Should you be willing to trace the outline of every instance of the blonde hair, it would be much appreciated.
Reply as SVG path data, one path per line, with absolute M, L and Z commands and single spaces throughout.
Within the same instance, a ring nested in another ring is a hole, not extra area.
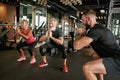
M 26 22 L 28 25 L 28 21 L 24 19 L 23 19 L 21 23 Z
M 50 21 L 54 21 L 56 25 L 58 24 L 57 20 L 55 18 L 51 18 Z

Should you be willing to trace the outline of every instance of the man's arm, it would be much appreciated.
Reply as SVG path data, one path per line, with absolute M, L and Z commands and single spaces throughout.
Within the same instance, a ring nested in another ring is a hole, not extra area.
M 60 36 L 57 38 L 56 39 L 53 35 L 52 37 L 52 32 L 50 31 L 48 31 L 46 35 L 48 35 L 50 39 L 51 38 L 55 43 L 59 44 L 63 44 L 64 38 L 61 36 Z
M 55 42 L 58 44 L 63 44 L 63 39 L 64 41 L 63 37 L 56 38 L 52 36 L 50 38 Z
M 45 41 L 48 37 L 46 35 L 42 35 L 39 39 L 40 44 L 41 43 Z
M 93 40 L 92 38 L 85 36 L 84 36 L 80 38 L 76 38 L 74 41 L 74 44 L 73 45 L 75 50 L 77 50 L 81 49 L 86 46 L 90 44 Z

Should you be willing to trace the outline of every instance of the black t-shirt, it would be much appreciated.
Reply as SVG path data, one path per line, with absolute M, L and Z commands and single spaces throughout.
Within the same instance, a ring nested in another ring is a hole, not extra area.
M 90 29 L 86 36 L 87 36 L 93 39 L 93 43 L 92 41 L 91 45 L 93 48 L 97 53 L 100 57 L 116 57 L 120 59 L 120 48 L 118 44 L 117 46 L 116 38 L 115 37 L 110 30 L 106 27 L 104 27 L 98 24 L 97 24 L 92 28 Z
M 55 31 L 52 31 L 52 36 L 55 38 L 63 37 L 63 33 L 61 29 L 57 27 Z M 52 39 L 50 39 L 50 43 L 56 45 L 57 45 L 56 41 L 55 43 Z

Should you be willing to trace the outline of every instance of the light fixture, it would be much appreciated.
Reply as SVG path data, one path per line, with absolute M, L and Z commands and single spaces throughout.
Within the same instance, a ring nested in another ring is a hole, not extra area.
M 78 5 L 76 4 L 81 5 L 82 5 L 82 1 L 80 0 L 61 0 L 59 1 L 63 3 L 61 4 L 68 5 Z
M 38 0 L 33 0 L 35 2 Z
M 104 11 L 106 10 L 102 9 L 100 10 L 101 14 L 104 14 L 106 12 Z
M 78 19 L 74 16 L 70 15 L 71 18 L 76 19 Z
M 38 4 L 43 5 L 41 6 L 46 6 L 47 4 L 47 0 L 38 0 L 37 3 Z

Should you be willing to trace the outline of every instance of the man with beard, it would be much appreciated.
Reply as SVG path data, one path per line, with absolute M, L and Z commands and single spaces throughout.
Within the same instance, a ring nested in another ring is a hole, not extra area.
M 90 44 L 94 50 L 95 52 L 91 55 L 95 56 L 93 61 L 91 61 L 87 62 L 84 66 L 83 64 L 83 73 L 86 79 L 87 80 L 103 80 L 103 75 L 114 73 L 116 73 L 120 72 L 120 47 L 117 45 L 116 40 L 116 39 L 110 30 L 106 27 L 104 27 L 99 24 L 97 24 L 96 19 L 96 15 L 95 11 L 91 10 L 88 10 L 84 12 L 82 16 L 82 23 L 90 28 L 86 35 L 81 38 L 79 38 L 75 39 L 74 44 L 74 49 L 78 50 L 81 49 L 87 45 L 89 45 Z M 96 74 L 100 74 L 99 75 L 97 78 Z
M 39 50 L 41 54 L 42 58 L 42 62 L 40 62 L 39 67 L 43 67 L 48 65 L 48 62 L 47 62 L 45 53 L 50 52 L 51 49 L 54 48 L 59 48 L 59 50 L 60 50 L 62 54 L 63 64 L 63 72 L 68 72 L 68 69 L 66 63 L 67 59 L 67 55 L 65 50 L 65 46 L 63 45 L 64 37 L 63 39 L 63 34 L 61 30 L 61 28 L 60 30 L 57 26 L 57 20 L 53 18 L 51 20 L 50 18 L 49 25 L 49 29 L 46 33 L 45 35 L 41 36 L 41 38 L 39 40 L 40 42 L 46 40 L 44 39 L 48 39 L 49 37 L 49 42 L 44 44 L 45 45 L 40 46 Z

